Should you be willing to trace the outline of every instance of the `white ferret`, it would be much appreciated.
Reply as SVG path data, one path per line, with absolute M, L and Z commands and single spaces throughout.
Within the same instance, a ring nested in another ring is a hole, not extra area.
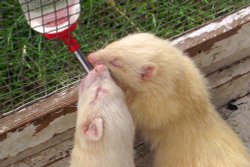
M 80 86 L 78 104 L 77 119 L 75 135 L 74 146 L 71 157 L 71 167 L 113 167 L 134 167 L 134 153 L 133 144 L 135 129 L 131 116 L 127 108 L 124 95 L 122 91 L 114 82 L 111 77 L 107 67 L 103 65 L 100 65 L 95 67 L 81 83 Z
M 110 70 L 113 77 L 125 93 L 128 106 L 137 127 L 141 129 L 144 135 L 151 143 L 155 153 L 154 167 L 250 167 L 249 154 L 239 138 L 215 110 L 210 101 L 205 79 L 203 77 L 190 58 L 174 47 L 167 41 L 148 33 L 136 33 L 123 38 L 108 45 L 104 48 L 88 56 L 88 60 L 92 65 L 105 64 Z

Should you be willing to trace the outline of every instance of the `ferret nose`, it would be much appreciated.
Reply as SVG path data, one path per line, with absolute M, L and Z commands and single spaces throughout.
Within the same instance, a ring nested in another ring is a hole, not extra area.
M 87 56 L 89 63 L 90 61 L 91 65 L 95 66 L 98 65 L 98 60 L 96 55 L 92 53 L 91 53 Z
M 98 65 L 94 68 L 97 73 L 101 73 L 107 70 L 107 67 L 105 65 L 101 64 L 99 65 Z

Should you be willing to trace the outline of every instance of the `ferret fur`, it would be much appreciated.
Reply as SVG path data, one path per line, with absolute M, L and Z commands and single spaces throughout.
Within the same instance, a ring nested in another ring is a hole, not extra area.
M 103 64 L 107 65 L 110 70 L 112 75 L 118 84 L 124 91 L 128 105 L 136 126 L 141 129 L 144 135 L 152 144 L 155 154 L 154 167 L 250 167 L 249 155 L 245 147 L 239 138 L 215 110 L 210 101 L 206 81 L 201 74 L 190 58 L 173 46 L 169 41 L 161 39 L 149 33 L 136 33 L 125 37 L 108 45 L 104 48 L 89 55 L 88 58 L 93 65 Z
M 77 117 L 74 145 L 71 157 L 71 167 L 134 167 L 134 153 L 133 144 L 135 129 L 132 118 L 127 108 L 124 95 L 121 89 L 115 84 L 110 75 L 107 67 L 100 65 L 90 72 L 90 73 L 81 83 L 79 93 Z

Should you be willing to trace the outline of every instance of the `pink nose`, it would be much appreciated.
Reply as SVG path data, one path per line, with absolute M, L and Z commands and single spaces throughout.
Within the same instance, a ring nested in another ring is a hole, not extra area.
M 92 53 L 91 52 L 88 56 L 88 61 L 94 66 L 98 65 L 98 60 L 96 55 Z
M 97 73 L 101 73 L 107 70 L 107 67 L 105 65 L 101 64 L 99 65 L 97 65 L 94 69 Z

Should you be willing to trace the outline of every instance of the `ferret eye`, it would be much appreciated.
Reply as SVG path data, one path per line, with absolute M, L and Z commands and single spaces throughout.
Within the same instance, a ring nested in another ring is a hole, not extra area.
M 118 59 L 115 59 L 111 61 L 110 60 L 110 64 L 115 67 L 121 68 L 122 66 Z

